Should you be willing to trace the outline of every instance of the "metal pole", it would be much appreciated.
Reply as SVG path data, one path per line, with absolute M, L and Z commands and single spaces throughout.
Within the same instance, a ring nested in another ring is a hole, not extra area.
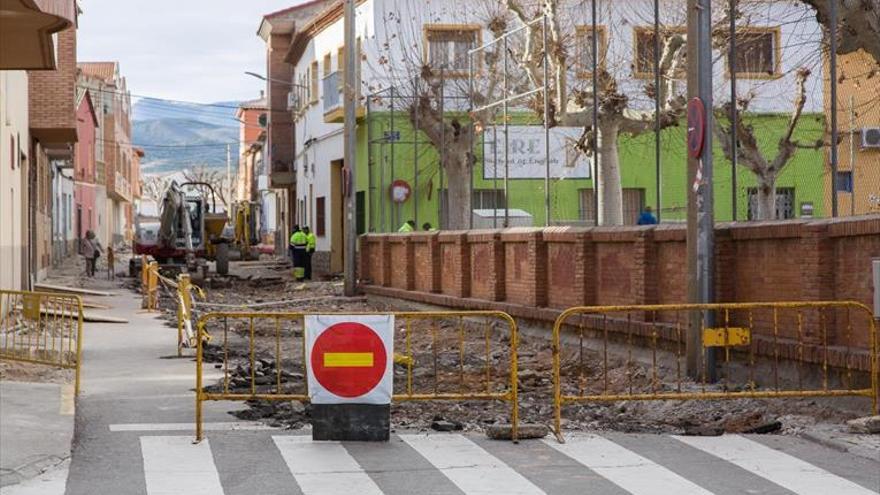
M 473 160 L 469 160 L 467 167 L 469 190 L 471 200 L 468 202 L 470 211 L 468 213 L 468 228 L 473 230 L 473 196 L 472 192 L 473 186 Z M 474 81 L 473 60 L 472 53 L 468 52 L 469 93 L 468 98 L 469 116 L 474 114 L 473 109 Z M 473 157 L 475 156 L 474 149 L 475 143 L 474 124 L 472 121 L 469 130 L 472 147 L 470 151 Z M 483 156 L 483 165 L 485 168 L 485 156 Z
M 545 149 L 545 175 L 544 179 L 545 197 L 545 226 L 549 226 L 551 222 L 550 195 L 550 131 L 549 90 L 549 76 L 548 57 L 547 17 L 545 14 L 542 19 L 542 28 L 543 46 L 545 54 L 543 58 L 543 90 Z M 595 38 L 595 32 L 593 37 Z
M 497 125 L 493 125 L 493 146 L 492 144 L 493 152 L 493 197 L 497 200 L 497 164 L 498 156 L 497 149 L 498 145 L 497 136 Z M 497 213 L 498 207 L 497 203 L 493 198 L 493 228 L 497 228 Z M 506 196 L 505 198 L 505 204 L 506 202 Z
M 389 128 L 390 130 L 388 135 L 389 139 L 390 155 L 390 175 L 389 188 L 396 178 L 395 161 L 395 128 L 394 124 L 395 106 L 395 91 L 393 85 L 390 89 L 390 107 Z M 390 194 L 390 189 L 382 191 L 384 195 L 388 195 L 392 201 L 390 205 L 389 212 L 391 223 L 390 230 L 395 231 L 400 227 L 398 203 L 394 202 Z
M 366 231 L 375 232 L 375 210 L 373 202 L 374 198 L 373 166 L 374 162 L 373 157 L 373 150 L 374 144 L 372 138 L 371 98 L 366 97 L 366 113 L 367 139 L 368 191 L 367 203 L 369 212 L 369 224 Z
M 441 200 L 440 202 L 441 210 L 440 214 L 441 218 L 441 225 L 445 228 L 448 224 L 448 210 L 449 197 L 448 188 L 444 188 L 444 165 L 445 143 L 445 101 L 444 97 L 445 91 L 445 67 L 440 67 L 440 100 L 438 106 L 441 119 L 441 145 L 438 151 L 438 155 L 440 174 L 440 183 L 441 193 Z
M 655 183 L 656 205 L 655 212 L 658 223 L 661 221 L 661 208 L 662 204 L 661 197 L 661 151 L 660 140 L 661 130 L 660 123 L 661 99 L 660 84 L 661 86 L 660 67 L 660 47 L 659 0 L 654 0 L 654 75 L 655 89 L 654 93 L 655 99 L 655 117 L 654 121 L 655 145 Z
M 357 292 L 356 253 L 357 246 L 356 201 L 356 103 L 356 89 L 357 85 L 356 60 L 357 53 L 355 31 L 355 0 L 345 0 L 344 18 L 345 32 L 345 69 L 344 132 L 345 141 L 344 148 L 344 162 L 349 174 L 345 193 L 347 202 L 345 219 L 347 223 L 345 239 L 345 269 L 344 292 L 346 296 L 353 296 Z
M 838 29 L 837 0 L 831 0 L 830 5 L 830 72 L 831 126 L 831 171 L 832 217 L 838 217 L 838 211 L 837 180 L 838 172 L 838 150 L 837 93 L 838 88 L 837 75 L 837 41 Z
M 730 130 L 731 148 L 733 151 L 731 159 L 731 195 L 732 221 L 737 221 L 738 217 L 738 207 L 737 202 L 738 198 L 737 183 L 738 149 L 737 124 L 738 115 L 737 102 L 737 85 L 736 66 L 735 61 L 737 52 L 736 43 L 736 16 L 737 0 L 730 0 L 729 5 L 729 27 L 730 33 L 728 63 L 729 63 L 730 85 L 730 119 L 731 125 Z
M 505 35 L 503 43 L 503 85 L 504 97 L 502 110 L 503 114 L 504 144 L 504 182 L 503 180 L 505 201 L 503 228 L 509 228 L 509 123 L 508 114 L 509 108 L 508 98 L 509 92 L 508 69 L 508 39 Z
M 226 148 L 226 178 L 227 182 L 226 187 L 226 199 L 227 203 L 226 208 L 228 214 L 230 209 L 228 205 L 232 198 L 231 166 L 231 145 L 227 143 Z
M 418 205 L 418 188 L 419 180 L 418 157 L 418 142 L 419 138 L 418 134 L 419 128 L 419 122 L 418 118 L 419 112 L 413 112 L 413 117 L 414 121 L 413 126 L 413 162 L 414 174 L 413 197 L 413 218 L 417 229 L 419 228 Z M 412 104 L 416 104 L 415 100 Z M 414 99 L 417 98 L 414 94 Z
M 599 226 L 599 168 L 598 131 L 599 133 L 598 120 L 598 56 L 597 18 L 597 0 L 591 0 L 591 8 L 592 50 L 592 98 L 593 102 L 592 117 L 592 143 L 593 157 L 592 161 L 593 167 L 593 177 L 594 193 L 593 197 L 594 209 L 594 225 Z
M 851 178 L 850 191 L 851 205 L 850 212 L 851 217 L 855 215 L 855 204 L 856 200 L 855 189 L 855 184 L 856 180 L 855 173 L 855 130 L 856 128 L 854 106 L 854 96 L 850 95 L 850 147 L 849 151 L 850 157 L 849 161 Z

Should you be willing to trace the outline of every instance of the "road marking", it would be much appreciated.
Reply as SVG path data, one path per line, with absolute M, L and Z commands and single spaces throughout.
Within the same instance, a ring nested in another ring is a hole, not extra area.
M 204 440 L 198 444 L 194 444 L 191 436 L 145 436 L 140 438 L 147 495 L 175 495 L 179 494 L 196 495 L 222 495 L 224 494 L 208 440 Z
M 403 440 L 439 470 L 466 494 L 491 494 L 520 495 L 545 494 L 542 490 L 501 461 L 462 435 L 451 434 L 449 435 L 399 435 Z
M 381 490 L 340 442 L 314 442 L 310 436 L 300 435 L 272 436 L 284 460 L 304 495 L 383 495 Z
M 124 424 L 110 424 L 109 428 L 111 432 L 152 431 L 195 431 L 194 423 L 146 423 Z M 241 422 L 208 422 L 203 424 L 204 431 L 225 431 L 248 430 L 272 430 L 277 428 L 259 423 Z
M 672 436 L 677 440 L 729 462 L 785 488 L 802 495 L 826 495 L 875 494 L 877 493 L 783 452 L 768 447 L 739 435 L 724 435 L 719 437 L 694 437 Z
M 668 469 L 605 438 L 593 435 L 570 436 L 564 445 L 552 440 L 544 440 L 546 444 L 594 471 L 598 474 L 635 495 L 644 495 L 666 493 L 679 495 L 688 494 L 710 494 L 712 493 Z
M 373 367 L 374 361 L 374 357 L 373 353 L 350 353 L 341 352 L 337 353 L 324 353 L 324 367 Z

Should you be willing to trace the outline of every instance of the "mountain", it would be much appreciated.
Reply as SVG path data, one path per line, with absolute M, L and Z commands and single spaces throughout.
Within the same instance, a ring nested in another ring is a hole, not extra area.
M 142 169 L 145 174 L 162 174 L 199 166 L 226 170 L 226 144 L 231 144 L 233 167 L 237 164 L 239 132 L 239 124 L 235 117 L 235 110 L 240 103 L 236 101 L 218 102 L 207 105 L 143 98 L 133 104 L 132 142 L 144 148 L 145 156 L 142 162 Z
M 196 120 L 176 118 L 145 120 L 133 122 L 133 142 L 142 146 L 146 152 L 141 168 L 145 174 L 160 174 L 200 166 L 211 168 L 225 169 L 227 144 L 231 144 L 231 151 L 233 166 L 237 166 L 239 131 L 235 126 L 220 126 Z

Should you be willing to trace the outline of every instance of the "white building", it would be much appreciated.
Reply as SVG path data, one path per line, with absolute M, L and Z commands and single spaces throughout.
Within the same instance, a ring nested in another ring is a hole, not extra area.
M 309 225 L 317 235 L 316 269 L 337 272 L 342 269 L 344 167 L 341 92 L 343 73 L 344 38 L 341 0 L 337 1 L 302 27 L 298 27 L 286 59 L 294 66 L 290 103 L 294 116 L 294 156 L 296 172 L 296 221 L 301 225 Z M 455 0 L 365 0 L 357 3 L 356 35 L 359 45 L 360 96 L 359 121 L 364 112 L 365 94 L 392 86 L 405 87 L 419 72 L 421 65 L 447 64 L 449 75 L 462 88 L 467 86 L 468 50 L 495 38 L 488 28 L 492 13 L 503 12 L 502 3 Z M 823 111 L 821 46 L 822 32 L 810 8 L 798 2 L 757 0 L 743 0 L 741 27 L 738 36 L 742 60 L 737 62 L 738 94 L 754 94 L 750 111 L 774 113 L 790 112 L 796 69 L 808 66 L 814 75 L 807 80 L 805 113 Z M 644 86 L 653 79 L 653 2 L 649 0 L 599 0 L 597 22 L 600 50 L 599 63 L 615 77 L 634 109 L 652 109 L 653 99 L 645 94 Z M 590 9 L 581 2 L 564 0 L 559 14 L 560 26 L 570 50 L 573 65 L 567 73 L 571 90 L 584 89 L 592 84 L 591 33 Z M 368 164 L 364 163 L 367 134 L 362 124 L 358 131 L 358 205 L 375 207 L 365 194 L 386 194 L 384 182 L 379 188 L 363 179 Z M 661 29 L 665 32 L 686 32 L 685 0 L 661 0 Z M 730 98 L 726 52 L 715 50 L 715 102 L 720 105 Z M 370 101 L 371 110 L 388 111 L 388 101 Z M 357 220 L 364 229 L 371 230 L 372 212 Z M 484 60 L 475 59 L 477 71 L 485 82 Z M 504 18 L 508 31 L 521 24 L 510 16 Z
M 3 218 L 0 222 L 0 289 L 27 289 L 27 247 L 23 241 L 28 238 L 27 202 L 28 178 L 27 172 L 29 161 L 28 77 L 26 71 L 0 70 L 0 142 L 0 212 L 3 212 Z

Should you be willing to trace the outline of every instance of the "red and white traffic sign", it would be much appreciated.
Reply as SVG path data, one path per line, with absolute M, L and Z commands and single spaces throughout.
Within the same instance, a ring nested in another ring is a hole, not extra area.
M 310 315 L 305 317 L 305 330 L 307 349 L 308 383 L 311 402 L 317 404 L 355 403 L 370 404 L 390 404 L 393 387 L 393 341 L 394 315 Z

